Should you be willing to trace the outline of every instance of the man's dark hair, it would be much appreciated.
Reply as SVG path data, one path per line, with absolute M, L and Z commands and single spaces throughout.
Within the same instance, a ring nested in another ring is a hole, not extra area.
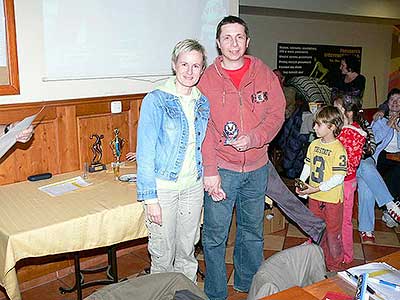
M 392 89 L 391 89 L 387 96 L 387 102 L 393 95 L 397 94 L 400 94 L 400 89 L 398 88 L 394 88 Z
M 347 67 L 348 70 L 352 72 L 360 73 L 360 70 L 361 64 L 358 58 L 352 55 L 347 55 L 345 56 L 344 56 L 340 59 L 342 60 L 346 63 Z
M 249 30 L 246 22 L 242 19 L 236 16 L 234 16 L 230 15 L 230 16 L 225 17 L 221 20 L 217 26 L 216 37 L 216 39 L 219 39 L 221 32 L 221 28 L 223 25 L 230 24 L 235 24 L 235 23 L 239 24 L 243 26 L 245 30 L 246 37 L 249 38 Z

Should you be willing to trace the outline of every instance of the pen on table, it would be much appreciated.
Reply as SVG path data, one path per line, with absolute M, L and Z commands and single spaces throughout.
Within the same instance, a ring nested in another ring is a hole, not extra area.
M 382 299 L 384 299 L 376 293 L 375 290 L 373 290 L 368 284 L 367 286 L 367 290 L 371 295 L 375 295 L 377 298 Z M 352 279 L 357 281 L 358 280 L 358 276 L 357 275 L 353 275 L 353 274 L 346 270 L 345 269 L 346 274 L 351 278 L 352 278 Z
M 373 278 L 369 278 L 367 279 L 371 281 L 372 282 L 373 282 L 385 285 L 390 286 L 396 289 L 400 289 L 400 285 L 384 280 L 380 279 Z

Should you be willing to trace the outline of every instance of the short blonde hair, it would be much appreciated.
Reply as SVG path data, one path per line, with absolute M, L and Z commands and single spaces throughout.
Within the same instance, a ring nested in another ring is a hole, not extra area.
M 203 64 L 202 68 L 204 69 L 206 66 L 206 55 L 205 48 L 196 40 L 190 39 L 186 39 L 177 43 L 174 48 L 172 52 L 172 57 L 171 59 L 173 63 L 176 63 L 180 54 L 183 52 L 198 51 L 202 56 L 203 60 Z
M 328 128 L 331 128 L 333 124 L 336 127 L 333 133 L 336 138 L 340 133 L 342 129 L 344 124 L 344 120 L 343 115 L 337 107 L 331 106 L 324 106 L 319 109 L 316 113 L 314 120 L 317 123 L 323 123 L 327 124 Z

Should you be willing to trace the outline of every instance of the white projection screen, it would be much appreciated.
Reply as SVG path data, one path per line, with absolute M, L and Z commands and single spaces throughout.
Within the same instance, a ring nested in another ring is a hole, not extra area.
M 171 75 L 170 57 L 173 46 L 179 41 L 186 38 L 193 38 L 199 40 L 206 48 L 209 64 L 217 54 L 215 43 L 215 29 L 218 22 L 232 11 L 232 0 L 43 0 L 43 18 L 45 61 L 45 70 L 43 81 L 94 78 L 121 77 L 137 77 Z

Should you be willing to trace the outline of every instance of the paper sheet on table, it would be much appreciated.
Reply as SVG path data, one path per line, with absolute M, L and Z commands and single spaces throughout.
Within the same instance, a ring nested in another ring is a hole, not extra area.
M 383 262 L 373 262 L 362 265 L 350 268 L 347 270 L 353 275 L 358 276 L 363 273 L 369 273 L 369 276 L 378 279 L 384 280 L 400 285 L 400 271 L 394 268 L 388 264 Z M 388 300 L 400 299 L 400 290 L 396 288 L 373 282 L 368 281 L 368 285 L 379 295 Z M 355 286 L 356 282 L 349 277 L 345 272 L 338 272 L 338 275 L 345 280 Z M 371 299 L 379 299 L 375 295 L 371 295 Z
M 40 190 L 48 194 L 49 195 L 54 197 L 62 195 L 69 192 L 74 191 L 87 186 L 91 185 L 93 183 L 89 183 L 86 181 L 80 176 L 73 178 L 43 186 L 38 188 Z
M 17 123 L 14 127 L 10 129 L 7 133 L 0 137 L 0 158 L 15 144 L 17 140 L 17 136 L 23 131 L 29 127 L 37 116 L 43 109 L 43 107 L 37 114 L 27 117 L 21 121 Z

